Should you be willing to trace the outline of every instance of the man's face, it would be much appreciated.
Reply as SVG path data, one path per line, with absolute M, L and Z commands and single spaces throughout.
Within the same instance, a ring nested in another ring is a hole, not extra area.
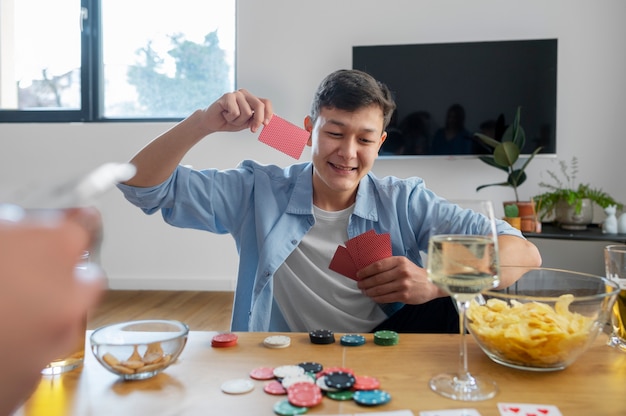
M 354 202 L 360 180 L 370 171 L 377 156 L 380 148 L 386 137 L 386 133 L 382 131 L 383 125 L 383 113 L 379 106 L 372 105 L 352 112 L 343 110 L 328 108 L 322 108 L 315 124 L 308 115 L 305 120 L 305 127 L 311 134 L 308 145 L 312 147 L 314 204 L 323 209 L 334 211 L 346 208 Z

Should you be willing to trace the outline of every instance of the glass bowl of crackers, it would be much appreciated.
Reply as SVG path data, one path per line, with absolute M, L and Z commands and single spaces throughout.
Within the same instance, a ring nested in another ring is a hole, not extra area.
M 618 284 L 604 277 L 560 269 L 501 266 L 502 278 L 510 277 L 518 280 L 505 289 L 485 291 L 472 301 L 467 311 L 468 329 L 484 352 L 494 361 L 503 365 L 523 370 L 546 371 L 562 370 L 571 364 L 589 348 L 610 319 L 611 308 L 619 292 Z
M 127 380 L 138 380 L 150 378 L 164 370 L 176 360 L 184 348 L 188 335 L 189 329 L 187 325 L 181 322 L 173 320 L 139 320 L 107 325 L 94 330 L 90 337 L 91 349 L 98 362 L 111 372 Z

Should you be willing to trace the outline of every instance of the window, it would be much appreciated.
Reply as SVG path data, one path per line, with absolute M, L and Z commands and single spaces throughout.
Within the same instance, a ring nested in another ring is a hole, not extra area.
M 178 0 L 174 3 L 149 0 L 0 0 L 0 122 L 147 120 L 179 120 L 198 108 L 205 107 L 224 93 L 234 89 L 235 47 L 235 0 Z

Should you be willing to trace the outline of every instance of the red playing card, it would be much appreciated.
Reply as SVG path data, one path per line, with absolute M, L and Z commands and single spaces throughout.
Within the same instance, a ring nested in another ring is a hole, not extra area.
M 360 259 L 359 249 L 357 241 L 359 239 L 371 238 L 376 235 L 375 230 L 371 229 L 364 233 L 350 239 L 345 243 L 348 251 L 350 255 L 357 270 L 360 269 L 359 264 L 362 263 Z
M 330 269 L 354 280 L 358 280 L 356 276 L 357 269 L 353 262 L 352 258 L 345 247 L 341 246 L 338 246 L 329 266 Z
M 372 230 L 355 237 L 348 242 L 346 244 L 358 270 L 359 270 L 375 262 L 391 256 L 392 254 L 390 236 L 388 233 L 382 234 L 376 234 L 374 230 Z
M 287 121 L 274 114 L 269 123 L 263 127 L 258 139 L 262 142 L 296 159 L 300 158 L 310 136 L 309 132 Z

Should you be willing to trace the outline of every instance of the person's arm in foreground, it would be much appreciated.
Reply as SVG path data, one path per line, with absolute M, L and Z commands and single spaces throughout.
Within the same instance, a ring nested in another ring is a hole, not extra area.
M 0 344 L 0 415 L 8 415 L 27 399 L 41 377 L 40 371 L 48 362 L 70 351 L 77 341 L 89 308 L 96 303 L 104 287 L 104 280 L 99 272 L 89 277 L 75 275 L 75 268 L 83 252 L 90 249 L 92 242 L 97 239 L 100 226 L 100 217 L 94 210 L 80 209 L 54 220 L 36 221 L 26 219 L 16 222 L 0 220 L 0 331 L 3 335 Z
M 268 100 L 259 98 L 244 90 L 240 90 L 224 95 L 204 110 L 198 110 L 166 132 L 152 141 L 131 159 L 130 163 L 136 166 L 137 172 L 135 176 L 124 184 L 139 187 L 147 187 L 160 184 L 170 176 L 187 152 L 196 144 L 209 134 L 217 132 L 234 132 L 249 128 L 252 132 L 256 132 L 258 128 L 268 123 L 272 116 L 271 104 Z
M 357 275 L 360 279 L 358 285 L 361 290 L 375 301 L 379 303 L 401 302 L 407 304 L 422 304 L 438 297 L 449 296 L 446 292 L 429 282 L 426 270 L 418 266 L 407 258 L 403 256 L 394 256 L 376 262 L 358 271 Z M 540 254 L 536 246 L 525 239 L 510 235 L 500 235 L 498 240 L 500 264 L 504 266 L 509 265 L 536 267 L 540 266 L 542 261 Z M 505 275 L 501 279 L 499 287 L 507 287 L 516 280 L 516 276 Z

